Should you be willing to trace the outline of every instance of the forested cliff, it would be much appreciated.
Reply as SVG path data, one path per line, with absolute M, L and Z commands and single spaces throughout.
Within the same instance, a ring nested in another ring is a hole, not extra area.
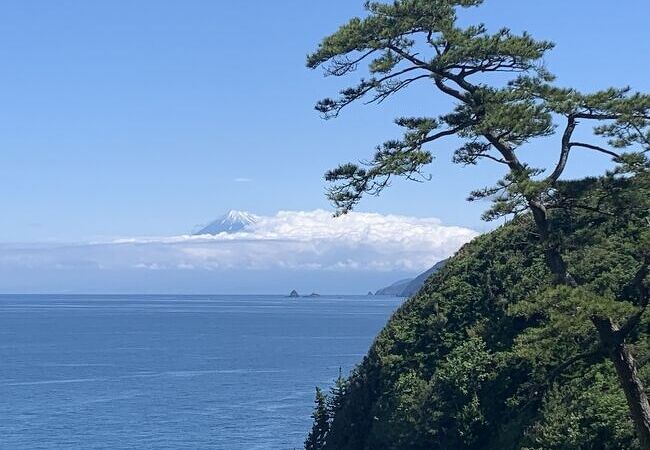
M 634 309 L 628 299 L 631 280 L 639 269 L 640 253 L 647 251 L 650 202 L 650 178 L 646 172 L 633 178 L 611 176 L 562 184 L 562 189 L 572 205 L 551 216 L 554 228 L 560 230 L 566 259 L 572 265 L 574 277 L 591 292 L 584 297 L 579 290 L 555 286 L 547 266 L 530 216 L 524 216 L 465 245 L 440 272 L 433 275 L 421 291 L 398 310 L 375 341 L 367 356 L 347 380 L 340 380 L 328 406 L 329 419 L 322 448 L 342 450 L 381 449 L 631 449 L 639 448 L 622 389 L 590 318 L 599 313 L 623 320 Z M 647 317 L 627 340 L 640 366 L 641 379 L 647 383 L 650 373 L 645 363 L 650 355 Z
M 482 0 L 398 0 L 365 2 L 365 17 L 354 17 L 324 38 L 307 60 L 308 68 L 322 68 L 327 76 L 354 78 L 353 84 L 315 105 L 324 118 L 336 118 L 352 104 L 383 104 L 385 100 L 417 86 L 427 87 L 442 103 L 424 102 L 429 116 L 398 116 L 394 121 L 403 131 L 400 138 L 382 142 L 370 159 L 345 163 L 325 173 L 329 197 L 340 215 L 353 210 L 364 197 L 380 195 L 396 177 L 427 182 L 429 164 L 451 147 L 453 163 L 469 166 L 497 163 L 505 173 L 495 184 L 471 191 L 468 201 L 490 200 L 484 219 L 516 218 L 509 224 L 468 244 L 396 313 L 350 380 L 340 380 L 326 410 L 328 418 L 308 436 L 306 448 L 353 449 L 650 449 L 650 401 L 647 393 L 648 325 L 645 312 L 650 304 L 650 237 L 648 175 L 650 168 L 650 95 L 624 87 L 609 87 L 589 93 L 561 85 L 547 67 L 545 58 L 555 44 L 504 27 L 494 31 L 479 21 L 467 26 L 465 13 L 484 4 Z M 569 182 L 567 168 L 578 151 L 595 167 L 596 158 L 610 157 L 612 168 L 601 177 Z

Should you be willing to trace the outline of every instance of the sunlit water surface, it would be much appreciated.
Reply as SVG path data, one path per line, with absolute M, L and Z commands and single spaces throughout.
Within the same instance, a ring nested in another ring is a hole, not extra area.
M 402 300 L 385 297 L 327 297 L 292 299 L 270 296 L 0 296 L 0 449 L 284 449 L 301 448 L 309 427 L 315 385 L 329 386 L 341 367 L 345 373 L 362 359 L 373 339 Z

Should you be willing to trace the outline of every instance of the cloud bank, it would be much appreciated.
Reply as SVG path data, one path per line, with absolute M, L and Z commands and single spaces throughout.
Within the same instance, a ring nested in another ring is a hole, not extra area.
M 471 229 L 444 225 L 436 218 L 420 218 L 369 213 L 354 213 L 334 219 L 328 211 L 317 210 L 313 211 L 282 211 L 273 216 L 259 217 L 257 223 L 240 232 L 196 236 L 186 235 L 166 237 L 125 238 L 108 241 L 63 245 L 3 245 L 0 254 L 0 266 L 9 267 L 70 269 L 74 268 L 160 270 L 259 270 L 392 271 L 417 272 L 429 267 L 436 261 L 448 257 L 478 234 Z

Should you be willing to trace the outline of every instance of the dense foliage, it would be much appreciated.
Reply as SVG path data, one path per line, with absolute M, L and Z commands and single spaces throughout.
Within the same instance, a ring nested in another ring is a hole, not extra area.
M 305 442 L 305 450 L 318 450 L 324 448 L 329 430 L 331 418 L 327 404 L 327 398 L 320 388 L 316 388 L 315 404 L 314 411 L 312 415 L 313 423 L 312 429 L 309 434 Z
M 462 9 L 481 5 L 484 0 L 396 0 L 366 2 L 367 17 L 352 19 L 322 41 L 306 62 L 310 68 L 323 67 L 327 75 L 346 77 L 364 65 L 368 74 L 334 98 L 322 99 L 315 108 L 329 119 L 354 102 L 380 103 L 415 83 L 424 83 L 455 104 L 447 113 L 435 116 L 397 118 L 396 123 L 405 130 L 402 138 L 380 144 L 371 161 L 344 164 L 325 174 L 332 183 L 328 195 L 341 215 L 349 211 L 366 195 L 379 195 L 395 176 L 416 179 L 433 159 L 431 144 L 450 136 L 460 137 L 461 145 L 453 154 L 453 162 L 466 165 L 488 160 L 507 169 L 495 186 L 473 191 L 468 199 L 491 199 L 492 207 L 483 215 L 487 220 L 514 215 L 519 226 L 532 220 L 525 232 L 528 256 L 538 254 L 545 265 L 535 266 L 536 286 L 525 275 L 536 260 L 506 260 L 507 271 L 494 273 L 487 269 L 479 273 L 494 299 L 517 298 L 506 311 L 513 324 L 548 321 L 517 336 L 508 352 L 520 359 L 518 367 L 530 379 L 526 390 L 508 393 L 508 404 L 519 407 L 518 422 L 565 370 L 584 364 L 591 369 L 606 357 L 613 366 L 641 449 L 650 450 L 650 402 L 638 369 L 636 345 L 645 334 L 644 315 L 650 303 L 650 250 L 646 227 L 634 234 L 620 235 L 631 226 L 620 223 L 622 216 L 643 225 L 645 197 L 631 194 L 639 190 L 620 187 L 636 174 L 636 180 L 644 180 L 650 167 L 650 95 L 632 92 L 629 88 L 607 88 L 590 94 L 557 85 L 555 78 L 544 66 L 544 57 L 554 44 L 503 28 L 493 33 L 482 24 L 464 26 L 456 19 Z M 469 333 L 465 315 L 454 317 L 434 310 L 426 319 L 428 326 L 394 340 L 398 347 L 440 328 L 439 339 L 449 339 L 449 334 L 464 332 L 463 346 L 452 348 L 434 371 L 423 378 L 417 366 L 397 381 L 398 392 L 369 413 L 377 436 L 399 436 L 400 430 L 416 428 L 429 444 L 445 448 L 459 448 L 472 442 L 490 442 L 483 426 L 490 421 L 482 399 L 482 385 L 500 380 L 493 370 L 500 367 L 504 357 L 480 331 L 491 326 L 496 317 L 479 317 Z M 571 156 L 577 150 L 591 152 L 592 156 L 606 155 L 612 159 L 614 171 L 586 192 L 584 182 L 568 185 L 561 180 Z M 540 138 L 557 159 L 550 170 L 529 165 L 522 150 Z M 618 223 L 605 234 L 589 228 L 601 222 L 594 218 L 577 231 L 585 210 Z M 543 405 L 551 410 L 570 404 L 566 391 L 554 390 L 562 402 L 545 398 Z M 455 286 L 454 296 L 475 295 L 480 285 L 469 283 Z M 415 446 L 412 433 L 406 441 L 398 441 L 395 448 Z M 555 437 L 568 448 L 575 448 L 564 433 Z M 585 124 L 593 126 L 591 136 L 575 132 Z M 383 411 L 401 411 L 385 424 Z M 540 437 L 551 433 L 540 424 Z M 586 414 L 589 410 L 584 406 L 575 413 Z M 524 286 L 527 295 L 516 297 Z M 600 207 L 609 200 L 608 212 Z M 519 385 L 514 377 L 507 386 Z M 450 416 L 444 412 L 448 407 L 455 412 Z M 513 277 L 522 279 L 508 286 Z M 463 401 L 453 396 L 458 390 Z M 424 411 L 425 419 L 415 417 Z
M 338 406 L 330 419 L 326 444 L 321 448 L 341 450 L 384 449 L 639 449 L 624 395 L 612 364 L 599 346 L 599 338 L 590 318 L 597 313 L 622 320 L 635 309 L 629 298 L 629 282 L 639 268 L 640 254 L 647 252 L 650 242 L 650 177 L 647 172 L 633 177 L 609 176 L 559 185 L 572 204 L 549 216 L 555 228 L 560 231 L 566 256 L 581 287 L 571 288 L 555 284 L 536 237 L 537 231 L 530 216 L 524 216 L 466 245 L 440 272 L 434 275 L 420 292 L 401 307 L 375 341 L 366 358 L 344 384 L 346 388 L 329 400 Z M 644 362 L 650 357 L 649 321 L 645 316 L 627 341 L 641 368 L 641 378 L 647 382 L 650 376 Z

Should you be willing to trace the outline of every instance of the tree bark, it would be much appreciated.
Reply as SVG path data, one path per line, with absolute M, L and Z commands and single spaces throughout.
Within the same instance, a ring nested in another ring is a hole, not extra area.
M 618 329 L 609 318 L 593 317 L 592 320 L 599 334 L 601 342 L 605 345 L 608 352 L 608 356 L 614 365 L 621 386 L 626 396 L 631 418 L 635 426 L 642 450 L 650 450 L 650 404 L 642 383 L 638 375 L 637 366 L 633 356 L 624 341 L 624 337 L 618 333 Z
M 609 318 L 594 316 L 592 322 L 597 330 L 601 342 L 616 370 L 620 385 L 625 394 L 631 418 L 634 424 L 642 450 L 650 450 L 650 403 L 638 374 L 636 362 L 624 341 L 630 330 L 620 330 Z M 557 243 L 552 238 L 546 209 L 542 203 L 534 199 L 529 199 L 528 203 L 533 215 L 537 229 L 540 234 L 540 241 L 544 247 L 547 264 L 559 283 L 572 287 L 577 287 L 577 282 L 570 273 Z
M 535 200 L 529 200 L 529 206 L 532 212 L 536 227 L 540 235 L 540 242 L 544 248 L 544 252 L 547 264 L 559 284 L 564 284 L 573 287 L 577 287 L 577 283 L 569 272 L 565 261 L 561 254 L 558 242 L 554 242 L 550 232 L 550 227 L 547 215 L 547 210 L 541 203 Z

